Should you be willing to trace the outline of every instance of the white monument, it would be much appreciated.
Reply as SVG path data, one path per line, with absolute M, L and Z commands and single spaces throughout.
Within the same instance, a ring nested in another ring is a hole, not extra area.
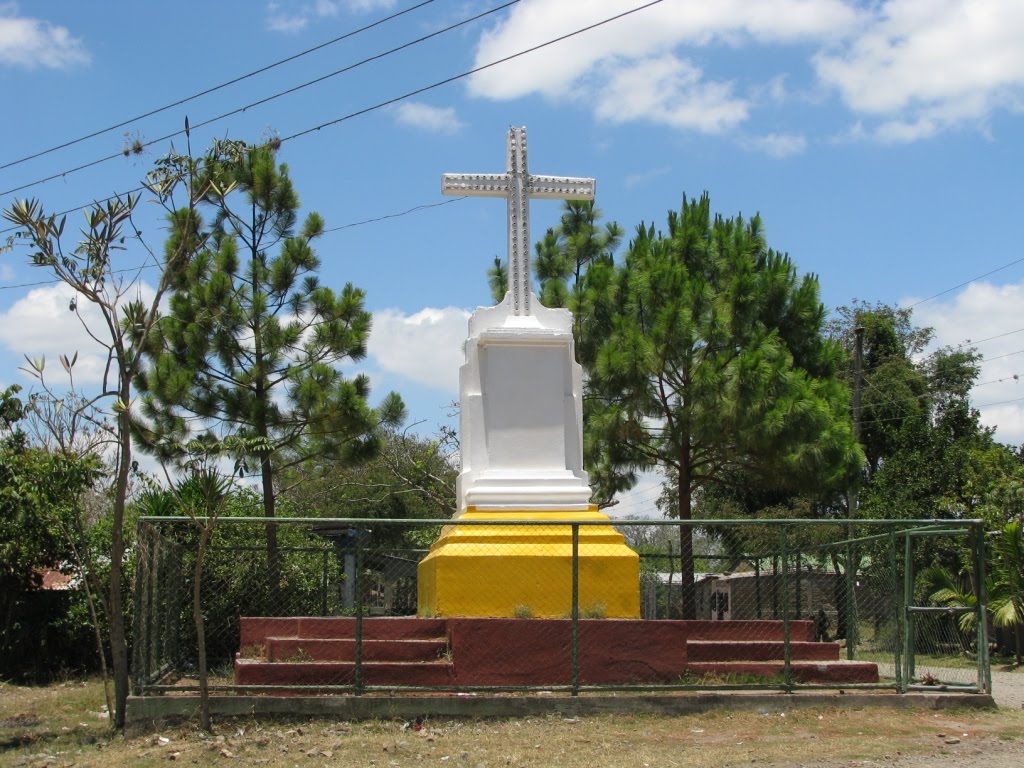
M 591 200 L 596 192 L 594 179 L 530 175 L 527 168 L 526 128 L 511 128 L 508 137 L 508 169 L 506 174 L 444 174 L 442 193 L 506 198 L 508 215 L 509 289 L 500 305 L 477 309 L 470 320 L 465 363 L 460 370 L 460 423 L 462 466 L 457 492 L 460 515 L 470 506 L 478 510 L 588 510 L 591 493 L 588 477 L 582 466 L 582 369 L 575 361 L 571 314 L 567 310 L 542 307 L 533 292 L 530 259 L 529 198 Z
M 465 349 L 466 361 L 460 370 L 460 433 L 462 466 L 457 485 L 458 519 L 574 521 L 608 520 L 590 503 L 591 489 L 582 461 L 582 369 L 575 359 L 571 312 L 542 306 L 531 289 L 529 198 L 592 199 L 595 191 L 594 179 L 530 175 L 527 167 L 526 128 L 509 129 L 506 174 L 444 174 L 442 193 L 506 198 L 508 214 L 509 289 L 499 306 L 478 308 L 471 317 Z M 508 616 L 526 606 L 532 615 L 565 615 L 569 608 L 569 582 L 545 586 L 555 572 L 571 567 L 571 532 L 568 526 L 513 527 L 497 525 L 449 526 L 419 567 L 419 612 L 439 615 Z M 638 557 L 610 526 L 580 526 L 580 583 L 607 615 L 633 617 L 639 614 Z

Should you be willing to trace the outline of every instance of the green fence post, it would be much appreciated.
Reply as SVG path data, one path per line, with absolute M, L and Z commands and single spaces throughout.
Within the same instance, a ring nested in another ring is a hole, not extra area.
M 329 549 L 324 549 L 322 556 L 322 570 L 321 593 L 321 614 L 326 617 L 328 610 L 328 587 Z
M 135 615 L 133 635 L 133 660 L 132 693 L 137 696 L 142 694 L 142 680 L 148 678 L 149 668 L 149 636 L 151 629 L 149 619 L 151 593 L 148 582 L 144 591 L 143 582 L 147 582 L 153 554 L 153 541 L 146 539 L 143 532 L 145 524 L 140 521 L 136 527 L 137 554 L 135 580 Z
M 913 593 L 914 577 L 912 540 L 910 532 L 905 532 L 904 561 L 904 597 L 902 615 L 904 638 L 904 663 L 901 684 L 901 692 L 907 691 L 914 674 L 914 622 L 913 615 L 910 609 L 913 604 Z
M 572 528 L 572 583 L 571 630 L 572 634 L 571 641 L 571 674 L 572 696 L 578 696 L 579 690 L 579 560 L 579 523 L 573 523 Z
M 903 623 L 899 617 L 903 608 L 900 592 L 897 587 L 898 564 L 897 549 L 897 541 L 894 530 L 890 529 L 889 534 L 889 562 L 891 573 L 891 585 L 895 595 L 896 621 L 896 634 L 894 652 L 894 670 L 898 689 L 902 692 L 906 692 L 903 684 L 902 663 Z
M 355 622 L 354 676 L 355 695 L 361 695 L 363 691 L 363 605 L 364 601 L 363 590 L 363 565 L 362 561 L 363 557 L 361 542 L 363 532 L 357 529 L 353 538 L 355 553 L 355 607 L 356 611 Z
M 756 613 L 756 618 L 761 619 L 762 615 L 761 575 L 760 557 L 758 556 L 754 561 L 755 577 L 755 591 Z
M 799 549 L 795 554 L 794 560 L 795 562 L 795 577 L 796 581 L 795 586 L 795 618 L 799 619 L 803 615 L 802 596 L 802 585 L 801 581 L 802 557 Z
M 784 654 L 784 684 L 787 691 L 792 691 L 791 629 L 790 624 L 788 564 L 789 557 L 788 548 L 788 526 L 782 526 L 782 533 L 782 598 Z
M 855 656 L 855 647 L 857 640 L 857 618 L 855 614 L 855 599 L 854 595 L 856 567 L 854 563 L 854 547 L 849 540 L 852 536 L 853 530 L 851 525 L 848 529 L 848 539 L 846 547 L 846 583 L 845 606 L 846 624 L 845 628 L 847 659 L 852 661 Z
M 978 685 L 981 693 L 992 694 L 991 669 L 988 648 L 987 621 L 987 596 L 985 550 L 985 533 L 983 524 L 978 523 L 973 526 L 974 549 L 976 562 L 977 600 L 977 633 Z

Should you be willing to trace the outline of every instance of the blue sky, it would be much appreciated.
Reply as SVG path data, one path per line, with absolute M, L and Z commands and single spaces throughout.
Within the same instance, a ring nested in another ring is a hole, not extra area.
M 1024 260 L 1020 232 L 1024 211 L 1024 5 L 1017 0 L 667 0 L 526 55 L 357 116 L 349 116 L 641 6 L 644 0 L 523 0 L 481 19 L 192 131 L 192 146 L 199 151 L 218 135 L 251 141 L 277 134 L 305 208 L 323 213 L 330 231 L 318 244 L 324 282 L 339 287 L 348 280 L 364 289 L 376 322 L 364 370 L 371 374 L 376 395 L 397 389 L 429 432 L 454 398 L 468 311 L 489 301 L 485 269 L 505 248 L 504 204 L 492 199 L 451 200 L 439 194 L 442 172 L 503 172 L 507 126 L 528 126 L 532 172 L 596 177 L 599 208 L 630 232 L 643 220 L 661 225 L 683 196 L 709 191 L 714 209 L 726 215 L 761 213 L 771 246 L 790 254 L 800 269 L 820 276 L 823 301 L 831 308 L 858 299 L 913 305 L 919 324 L 935 326 L 941 344 L 995 338 L 977 345 L 987 358 L 973 398 L 1001 441 L 1024 442 L 1024 394 L 1014 377 L 1024 366 Z M 418 4 L 416 0 L 252 1 L 104 4 L 64 1 L 0 2 L 0 167 L 0 192 L 63 173 L 61 178 L 0 196 L 0 206 L 30 195 L 57 212 L 134 187 L 187 117 L 194 126 L 499 7 L 502 0 L 434 0 L 393 20 L 216 91 L 30 161 L 23 158 L 199 93 Z M 24 356 L 80 352 L 79 383 L 95 386 L 101 367 L 58 285 L 25 286 L 47 278 L 17 251 L 0 254 L 0 385 L 30 382 L 17 370 Z M 558 220 L 559 203 L 541 200 L 532 205 L 534 237 Z M 116 158 L 70 174 L 67 170 L 112 154 L 134 139 L 152 143 L 140 157 Z M 150 241 L 159 246 L 161 223 L 145 203 Z

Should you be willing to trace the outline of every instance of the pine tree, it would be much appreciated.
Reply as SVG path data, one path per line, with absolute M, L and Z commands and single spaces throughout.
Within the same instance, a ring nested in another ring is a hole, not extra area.
M 849 413 L 849 391 L 836 375 L 843 358 L 841 348 L 821 335 L 825 311 L 818 298 L 817 281 L 809 275 L 799 279 L 791 259 L 766 247 L 761 220 L 712 218 L 709 197 L 683 201 L 681 213 L 669 212 L 667 234 L 641 224 L 620 267 L 600 270 L 587 283 L 610 303 L 590 374 L 590 392 L 605 404 L 589 425 L 609 466 L 630 470 L 659 468 L 675 478 L 676 515 L 682 520 L 691 520 L 695 492 L 725 471 L 738 470 L 766 485 L 836 484 L 856 470 L 860 460 Z M 694 617 L 692 529 L 682 527 L 680 539 L 684 618 Z
M 217 142 L 205 158 L 203 210 L 213 214 L 204 247 L 174 283 L 168 311 L 147 343 L 149 367 L 139 379 L 148 424 L 138 429 L 148 448 L 167 460 L 177 457 L 190 437 L 233 435 L 263 446 L 257 455 L 265 517 L 275 517 L 277 474 L 318 455 L 355 462 L 373 455 L 378 445 L 378 425 L 400 423 L 405 414 L 401 399 L 392 392 L 375 411 L 368 404 L 369 380 L 363 375 L 347 379 L 336 366 L 343 361 L 357 361 L 365 357 L 371 317 L 364 307 L 364 292 L 348 283 L 338 292 L 321 284 L 315 274 L 321 264 L 311 244 L 325 231 L 322 217 L 310 212 L 297 230 L 299 199 L 287 171 L 271 146 L 250 147 L 238 142 Z M 267 525 L 268 582 L 272 593 L 280 579 L 275 525 Z

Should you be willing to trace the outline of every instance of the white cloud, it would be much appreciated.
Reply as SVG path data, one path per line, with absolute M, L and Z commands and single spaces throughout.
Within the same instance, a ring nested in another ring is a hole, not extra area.
M 396 119 L 401 124 L 437 134 L 453 134 L 458 132 L 463 126 L 453 107 L 437 107 L 419 102 L 403 102 L 395 108 Z
M 289 34 L 297 33 L 305 29 L 310 23 L 319 19 L 334 17 L 340 13 L 340 4 L 335 0 L 315 0 L 311 2 L 296 2 L 292 0 L 273 0 L 267 3 L 267 26 L 271 31 Z
M 19 15 L 17 3 L 0 4 L 0 65 L 9 65 L 32 69 L 39 67 L 54 69 L 63 69 L 90 62 L 90 56 L 80 38 L 73 37 L 67 28 L 43 20 Z
M 79 357 L 74 369 L 75 384 L 95 385 L 101 382 L 106 361 L 105 352 L 88 334 L 76 315 L 69 310 L 69 305 L 76 293 L 64 284 L 32 289 L 25 297 L 15 302 L 7 311 L 0 313 L 0 344 L 20 356 L 26 355 L 34 359 L 46 357 L 46 374 L 51 383 L 60 386 L 67 382 L 59 361 L 59 355 L 64 354 L 71 358 L 78 351 Z M 80 313 L 90 327 L 97 329 L 98 334 L 102 332 L 102 319 L 95 307 L 87 302 L 82 301 L 78 304 Z
M 948 302 L 931 301 L 914 308 L 915 324 L 933 327 L 936 333 L 936 342 L 941 345 L 977 344 L 977 351 L 983 355 L 978 383 L 972 394 L 972 402 L 980 410 L 982 423 L 996 429 L 996 440 L 1015 445 L 1024 443 L 1024 341 L 1024 324 L 1019 310 L 1024 300 L 1024 283 L 999 286 L 984 282 L 972 283 Z M 908 298 L 903 303 L 912 304 L 916 299 Z M 1006 333 L 1021 329 L 1019 333 Z
M 807 141 L 803 135 L 771 133 L 761 136 L 749 137 L 743 140 L 743 145 L 749 150 L 761 152 L 773 157 L 782 158 L 801 153 L 806 149 Z
M 746 102 L 731 96 L 731 83 L 701 82 L 699 68 L 673 53 L 678 46 L 742 45 L 748 42 L 773 43 L 830 40 L 853 25 L 859 14 L 841 0 L 763 0 L 755 4 L 741 0 L 720 0 L 714 3 L 670 0 L 474 75 L 468 86 L 473 95 L 496 99 L 512 99 L 536 93 L 552 98 L 573 98 L 593 105 L 596 113 L 611 120 L 616 116 L 608 86 L 615 87 L 615 96 L 626 100 L 624 120 L 645 119 L 681 128 L 711 131 L 725 130 L 746 117 Z M 580 29 L 636 7 L 636 0 L 590 0 L 586 3 L 567 3 L 556 0 L 523 0 L 504 20 L 480 36 L 475 63 L 478 67 Z M 649 87 L 636 94 L 629 93 L 646 76 L 653 76 L 674 95 L 683 97 L 684 103 L 677 105 Z M 695 113 L 702 108 L 711 112 L 706 118 Z
M 1020 112 L 1024 85 L 1024 6 L 1017 0 L 891 0 L 877 5 L 873 16 L 855 35 L 833 50 L 819 52 L 812 61 L 822 82 L 837 89 L 844 102 L 854 111 L 884 119 L 877 136 L 884 141 L 911 141 L 931 136 L 943 129 L 986 119 L 1000 107 Z
M 618 503 L 604 510 L 612 518 L 624 518 L 631 517 L 643 519 L 659 519 L 663 516 L 656 503 L 661 494 L 662 486 L 664 479 L 660 472 L 656 471 L 639 473 L 637 484 L 630 490 L 616 494 L 616 499 Z
M 386 10 L 392 8 L 395 4 L 395 0 L 346 0 L 346 4 L 352 11 L 356 12 L 363 13 L 375 10 Z
M 640 60 L 618 68 L 608 79 L 597 95 L 594 109 L 597 117 L 616 123 L 646 121 L 708 133 L 719 133 L 747 119 L 749 105 L 746 101 L 732 96 L 732 83 L 702 82 L 702 71 L 689 62 L 681 60 L 670 54 L 656 58 Z
M 15 275 L 14 271 L 9 264 L 0 264 L 0 282 L 9 282 L 13 280 Z
M 780 62 L 792 62 L 791 52 L 804 59 L 816 85 L 806 84 L 806 93 L 835 93 L 864 127 L 860 137 L 891 144 L 918 141 L 964 125 L 983 132 L 995 111 L 1024 112 L 1024 5 L 1020 0 L 877 0 L 871 4 L 849 0 L 666 0 L 662 3 L 472 75 L 467 86 L 472 95 L 501 101 L 535 94 L 589 106 L 598 117 L 617 122 L 645 120 L 680 129 L 719 133 L 749 120 L 756 107 L 777 105 L 788 98 L 786 79 L 801 73 L 790 71 L 763 72 L 761 83 L 726 81 L 706 64 L 694 65 L 697 50 L 727 49 L 741 55 L 746 49 L 781 50 Z M 574 32 L 637 6 L 635 0 L 590 0 L 586 3 L 568 3 L 557 0 L 524 0 L 479 38 L 474 65 L 482 66 Z M 740 86 L 749 97 L 741 98 L 732 93 Z
M 628 175 L 624 181 L 625 189 L 630 190 L 644 186 L 654 180 L 670 173 L 671 169 L 668 165 L 637 173 Z
M 422 385 L 456 396 L 458 391 L 458 369 L 464 361 L 462 346 L 467 334 L 467 326 L 470 313 L 460 308 L 448 307 L 443 309 L 427 308 L 409 316 L 396 309 L 391 309 L 375 312 L 368 348 L 369 354 L 383 370 L 401 375 Z

